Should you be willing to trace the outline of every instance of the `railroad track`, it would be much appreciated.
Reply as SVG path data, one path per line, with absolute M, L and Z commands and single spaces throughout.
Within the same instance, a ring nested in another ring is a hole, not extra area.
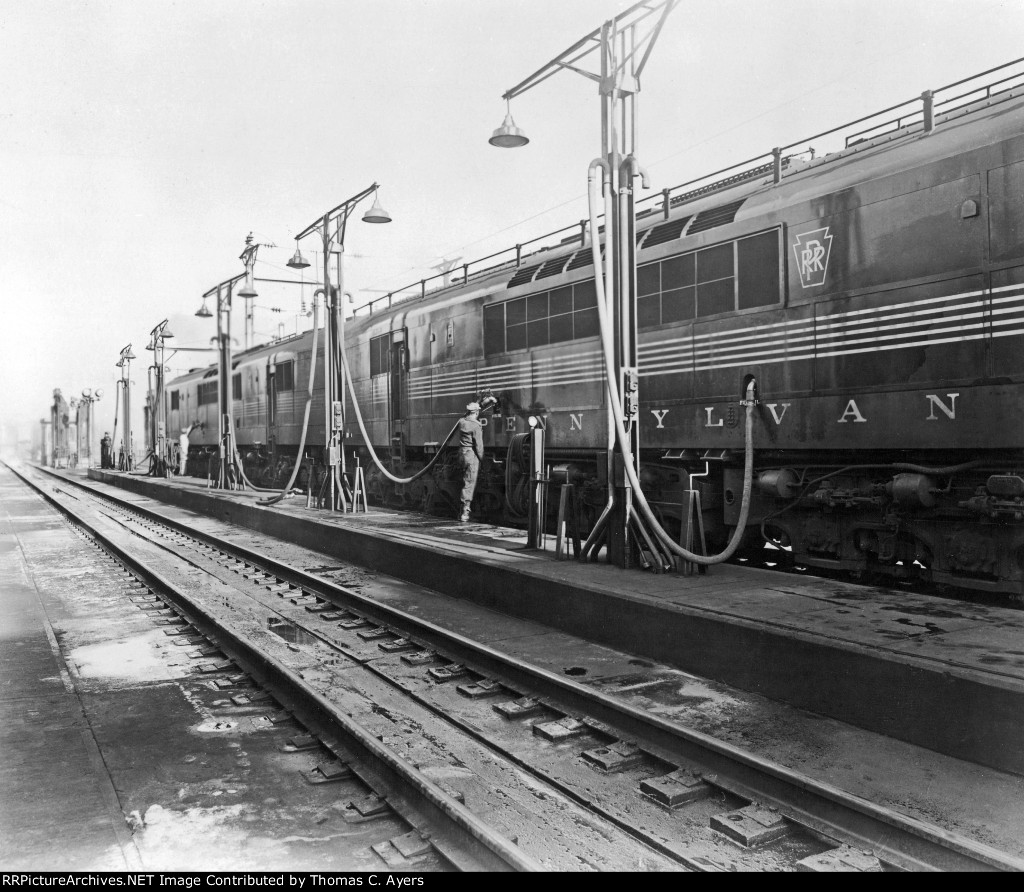
M 520 659 L 306 570 L 286 564 L 65 478 L 53 476 L 40 483 L 20 474 L 147 585 L 140 609 L 172 611 L 224 653 L 202 668 L 230 679 L 240 674 L 229 658 L 296 716 L 334 757 L 325 772 L 360 770 L 385 786 L 371 796 L 408 811 L 411 830 L 454 864 L 487 869 L 625 869 L 759 870 L 802 869 L 909 870 L 1022 869 L 1022 860 L 831 787 Z

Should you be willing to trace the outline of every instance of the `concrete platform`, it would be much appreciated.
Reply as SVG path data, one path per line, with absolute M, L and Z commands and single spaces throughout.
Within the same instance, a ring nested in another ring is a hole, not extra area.
M 706 576 L 662 575 L 554 559 L 553 553 L 525 549 L 525 537 L 507 529 L 384 510 L 344 515 L 308 509 L 298 496 L 268 508 L 259 505 L 264 493 L 207 490 L 206 482 L 188 478 L 158 479 L 92 469 L 89 478 L 287 540 L 492 609 L 669 664 L 692 673 L 959 758 L 1024 775 L 1024 611 L 859 586 L 733 565 L 712 568 Z
M 9 476 L 4 482 L 20 489 L 28 498 L 0 501 L 0 746 L 0 869 L 12 871 L 29 869 L 110 871 L 139 870 L 141 863 L 128 832 L 113 787 L 54 636 L 43 594 L 37 589 L 26 567 L 19 541 L 68 533 L 62 521 Z

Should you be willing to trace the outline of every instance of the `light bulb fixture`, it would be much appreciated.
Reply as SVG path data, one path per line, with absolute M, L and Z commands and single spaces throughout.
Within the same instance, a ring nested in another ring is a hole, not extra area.
M 510 100 L 507 100 L 507 113 L 502 125 L 493 132 L 492 137 L 488 140 L 491 145 L 504 148 L 514 148 L 523 146 L 530 143 L 523 130 L 516 126 L 510 111 Z
M 304 257 L 301 253 L 299 246 L 298 239 L 296 239 L 296 245 L 295 252 L 291 259 L 286 264 L 289 268 L 296 269 L 304 269 L 310 266 L 309 262 Z
M 202 299 L 202 304 L 200 308 L 196 311 L 195 316 L 202 318 L 209 318 L 213 315 L 208 308 L 206 303 L 206 299 L 205 295 Z
M 378 191 L 376 188 L 374 191 L 374 202 L 370 209 L 363 215 L 362 220 L 369 223 L 388 223 L 392 221 L 391 217 L 385 209 L 380 205 Z
M 252 275 L 247 270 L 242 287 L 237 293 L 238 296 L 245 299 L 251 299 L 256 298 L 259 294 L 255 291 Z

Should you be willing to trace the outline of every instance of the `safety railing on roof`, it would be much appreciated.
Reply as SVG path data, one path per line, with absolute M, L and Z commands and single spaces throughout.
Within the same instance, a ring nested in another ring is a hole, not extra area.
M 1024 57 L 952 83 L 829 130 L 799 140 L 667 189 L 636 202 L 638 220 L 660 213 L 667 220 L 670 210 L 687 202 L 759 177 L 772 177 L 775 183 L 780 183 L 788 171 L 802 170 L 806 166 L 792 164 L 800 155 L 809 155 L 811 161 L 824 162 L 833 156 L 873 145 L 880 139 L 932 131 L 937 117 L 946 117 L 981 103 L 989 104 L 1014 98 L 1024 86 Z M 587 221 L 582 221 L 537 237 L 395 290 L 356 309 L 354 315 L 372 315 L 404 301 L 426 297 L 428 293 L 490 276 L 503 270 L 519 268 L 526 258 L 535 259 L 539 253 L 573 244 L 586 245 Z M 835 137 L 835 146 L 830 152 L 828 144 L 816 151 L 809 143 Z M 993 73 L 1001 73 L 997 79 L 982 81 Z

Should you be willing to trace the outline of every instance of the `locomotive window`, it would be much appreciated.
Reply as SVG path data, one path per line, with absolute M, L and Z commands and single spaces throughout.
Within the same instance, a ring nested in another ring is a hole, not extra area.
M 235 400 L 242 400 L 242 389 L 241 374 L 237 373 L 232 376 L 232 398 Z
M 499 304 L 484 307 L 484 349 L 486 355 L 503 352 L 505 351 L 505 304 Z
M 645 327 L 689 320 L 698 317 L 777 304 L 780 300 L 780 244 L 779 229 L 763 233 L 642 266 L 637 271 L 637 298 L 638 326 Z
M 567 313 L 556 316 L 552 316 L 549 322 L 549 335 L 550 343 L 556 343 L 573 340 L 573 313 Z
M 527 318 L 530 323 L 534 322 L 538 320 L 546 320 L 549 314 L 549 308 L 548 293 L 544 292 L 539 294 L 534 294 L 527 297 Z
M 549 294 L 549 343 L 557 343 L 573 340 L 573 291 L 571 285 L 553 290 Z
M 639 296 L 637 300 L 637 324 L 641 327 L 656 325 L 660 324 L 661 320 L 661 297 L 660 293 L 655 293 L 649 295 Z
M 773 231 L 737 241 L 737 267 L 739 283 L 738 292 L 738 308 L 742 309 L 775 304 L 779 299 L 779 253 L 777 232 Z
M 578 283 L 573 286 L 573 306 L 576 311 L 592 308 L 596 308 L 597 304 L 596 295 L 596 286 L 593 280 L 589 280 L 584 282 Z
M 597 336 L 599 332 L 595 282 L 591 280 L 485 307 L 483 312 L 484 330 L 484 349 L 486 355 L 537 347 Z
M 666 291 L 661 295 L 661 321 L 665 323 L 689 320 L 695 317 L 695 308 L 696 286 L 692 286 Z
M 170 407 L 172 411 L 179 409 L 179 391 L 172 391 L 170 397 L 171 395 L 171 405 Z
M 370 339 L 370 372 L 371 376 L 382 374 L 388 372 L 390 367 L 390 357 L 391 333 Z
M 288 361 L 276 363 L 275 382 L 276 392 L 291 391 L 295 389 L 294 382 L 294 369 L 295 363 L 293 359 Z
M 697 316 L 704 316 L 727 312 L 734 310 L 735 296 L 734 278 L 730 278 L 697 285 Z
M 711 282 L 733 277 L 735 273 L 734 267 L 733 244 L 729 243 L 698 251 L 696 257 L 697 284 Z
M 573 291 L 571 285 L 551 291 L 549 296 L 550 316 L 553 317 L 573 311 Z
M 527 323 L 527 341 L 528 347 L 532 348 L 545 345 L 549 343 L 548 318 L 538 319 Z
M 658 294 L 661 289 L 661 264 L 655 263 L 639 267 L 637 271 L 637 292 L 638 296 L 646 296 Z
M 526 298 L 521 298 L 510 301 L 505 304 L 506 314 L 506 324 L 510 326 L 526 322 Z
M 198 384 L 197 395 L 197 401 L 198 405 L 216 404 L 218 401 L 218 381 L 215 379 L 211 381 L 205 381 Z
M 574 339 L 578 339 L 598 336 L 600 332 L 598 313 L 596 307 L 590 309 L 574 312 Z
M 506 350 L 512 351 L 526 348 L 527 344 L 526 324 L 509 325 L 506 330 Z

